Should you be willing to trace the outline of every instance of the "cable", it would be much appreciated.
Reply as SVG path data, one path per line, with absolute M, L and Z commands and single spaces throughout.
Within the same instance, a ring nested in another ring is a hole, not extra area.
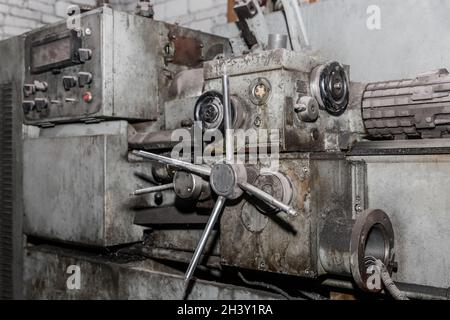
M 399 300 L 409 300 L 409 298 L 401 291 L 397 287 L 391 277 L 386 267 L 382 261 L 371 256 L 367 256 L 369 257 L 365 257 L 365 266 L 368 267 L 372 265 L 376 267 L 380 275 L 382 281 L 386 289 L 391 295 L 394 299 Z
M 403 292 L 399 290 L 390 276 L 388 271 L 386 267 L 382 261 L 378 259 L 377 259 L 375 264 L 379 269 L 381 278 L 387 290 L 392 296 L 394 299 L 399 300 L 409 300 L 409 299 Z
M 238 272 L 238 275 L 243 282 L 248 285 L 253 286 L 261 287 L 267 289 L 274 291 L 285 297 L 286 299 L 291 300 L 304 300 L 299 298 L 298 298 L 290 296 L 290 295 L 281 289 L 273 285 L 267 283 L 247 280 L 242 274 L 241 272 Z

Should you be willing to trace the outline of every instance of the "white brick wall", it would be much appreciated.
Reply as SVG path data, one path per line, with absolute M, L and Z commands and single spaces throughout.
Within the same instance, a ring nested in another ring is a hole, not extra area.
M 32 29 L 46 24 L 53 23 L 66 17 L 66 10 L 70 4 L 85 5 L 95 5 L 96 0 L 0 0 L 0 40 L 26 32 Z M 175 23 L 195 29 L 207 32 L 211 32 L 212 27 L 217 24 L 222 24 L 226 22 L 227 0 L 153 0 L 155 12 L 155 19 Z M 137 0 L 110 0 L 111 5 L 117 9 L 127 11 L 134 11 Z
M 179 24 L 190 28 L 207 32 L 211 32 L 212 28 L 214 25 L 226 23 L 227 4 L 227 0 L 153 0 L 155 13 L 155 19 Z
M 67 2 L 55 0 L 0 0 L 0 39 L 3 39 L 23 33 L 40 26 L 60 20 L 66 16 L 66 10 L 69 4 L 90 5 L 94 5 L 96 1 L 94 0 L 70 0 Z M 66 5 L 63 10 L 57 10 L 60 5 L 62 4 Z

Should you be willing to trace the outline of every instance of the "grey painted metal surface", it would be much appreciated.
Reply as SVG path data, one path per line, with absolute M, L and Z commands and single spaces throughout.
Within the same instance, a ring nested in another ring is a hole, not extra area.
M 284 9 L 287 25 L 288 30 L 289 28 L 289 33 L 291 40 L 291 44 L 294 51 L 300 51 L 309 48 L 309 42 L 299 4 L 298 0 L 281 0 L 282 5 Z
M 27 247 L 24 262 L 24 276 L 25 282 L 24 287 L 25 297 L 29 299 L 139 299 L 183 299 L 184 284 L 182 275 L 179 271 L 150 260 L 140 262 L 120 263 L 115 263 L 99 257 L 53 248 Z M 265 292 L 209 281 L 197 280 L 188 298 L 194 300 L 215 299 L 222 300 L 231 299 L 235 300 L 272 299 L 280 298 L 279 296 Z M 81 285 L 79 290 L 68 290 L 66 283 L 70 274 L 66 273 L 67 268 L 72 265 L 79 266 L 81 274 Z
M 154 248 L 177 250 L 189 253 L 189 255 L 192 255 L 202 235 L 202 229 L 163 229 L 161 230 L 153 229 L 148 236 L 147 242 Z M 211 235 L 205 248 L 205 252 L 207 252 L 214 256 L 220 256 L 219 236 L 218 232 L 212 231 Z
M 308 5 L 303 5 L 301 9 L 312 50 L 318 50 L 327 59 L 337 60 L 352 67 L 352 79 L 359 82 L 382 81 L 406 78 L 426 71 L 450 66 L 450 59 L 446 53 L 450 51 L 448 11 L 450 13 L 450 2 L 446 0 L 324 0 Z M 267 16 L 270 33 L 278 33 L 287 34 L 285 20 L 280 11 Z M 381 29 L 370 30 L 366 27 L 368 19 L 373 16 L 373 6 L 380 8 Z M 226 36 L 237 37 L 237 27 L 233 26 L 220 26 L 214 29 L 217 33 Z M 239 44 L 238 38 L 234 41 Z
M 150 71 L 156 68 L 156 61 L 154 57 L 158 55 L 158 25 L 147 23 L 148 19 L 114 11 L 106 6 L 83 15 L 80 21 L 81 27 L 81 47 L 92 51 L 92 58 L 84 63 L 62 68 L 57 75 L 50 70 L 38 73 L 32 72 L 32 62 L 27 58 L 27 69 L 26 84 L 35 81 L 45 81 L 48 85 L 47 92 L 36 92 L 33 96 L 23 98 L 32 101 L 35 97 L 48 99 L 49 103 L 46 112 L 31 111 L 25 115 L 25 121 L 30 124 L 34 124 L 64 121 L 74 121 L 96 117 L 107 117 L 145 119 L 155 118 L 158 113 L 158 99 L 151 101 L 147 97 L 158 95 L 157 90 L 158 75 L 152 72 L 144 72 L 143 65 Z M 44 39 L 59 34 L 67 33 L 66 22 L 57 25 L 42 28 L 27 34 L 26 56 L 33 56 L 32 50 L 37 50 L 34 43 L 49 41 Z M 74 88 L 64 89 L 63 84 L 63 77 L 77 77 L 79 72 L 89 72 L 92 76 L 92 83 L 83 87 L 76 82 Z M 83 95 L 89 91 L 92 95 L 92 102 L 87 103 L 83 101 Z M 151 45 L 141 39 L 150 35 L 154 37 Z M 85 33 L 86 28 L 90 30 L 89 34 Z M 114 61 L 122 62 L 114 65 Z
M 420 138 L 446 138 L 450 132 L 450 76 L 446 68 L 419 75 L 414 79 L 399 81 L 379 82 L 367 84 L 363 95 L 362 108 L 362 114 L 365 126 L 369 135 L 374 138 L 395 139 Z
M 396 280 L 436 286 L 448 285 L 449 253 L 445 245 L 449 242 L 447 189 L 448 156 L 421 158 L 363 157 L 351 158 L 361 164 L 352 177 L 349 164 L 342 159 L 309 158 L 311 154 L 291 154 L 281 162 L 282 171 L 293 180 L 295 206 L 304 211 L 297 217 L 283 217 L 299 232 L 289 233 L 278 223 L 251 216 L 243 218 L 244 206 L 249 206 L 250 201 L 244 201 L 226 210 L 221 225 L 223 263 L 233 266 L 313 277 L 324 273 L 317 256 L 317 246 L 323 221 L 336 212 L 346 218 L 357 215 L 356 205 L 381 208 L 391 216 L 396 233 L 397 260 L 401 266 Z M 66 125 L 44 130 L 29 128 L 25 149 L 26 158 L 25 175 L 26 233 L 41 237 L 86 244 L 104 246 L 141 240 L 141 229 L 132 225 L 133 212 L 128 209 L 128 194 L 138 187 L 133 170 L 147 171 L 151 168 L 138 162 L 128 163 L 127 125 L 124 121 L 93 125 Z M 247 55 L 233 60 L 228 69 L 231 95 L 238 96 L 244 101 L 242 107 L 246 112 L 245 127 L 283 130 L 283 151 L 336 151 L 347 148 L 352 140 L 348 133 L 355 133 L 355 138 L 363 132 L 360 111 L 362 84 L 352 84 L 353 100 L 345 114 L 337 119 L 322 111 L 316 123 L 302 123 L 293 113 L 295 99 L 309 94 L 309 72 L 323 59 L 283 50 Z M 419 55 L 433 47 L 433 55 L 443 47 L 420 46 L 408 31 L 401 34 L 400 49 L 390 43 L 400 34 L 384 35 L 393 23 L 383 13 L 388 6 L 405 6 L 397 1 L 378 1 L 382 11 L 382 30 L 370 31 L 366 28 L 368 2 L 337 1 L 312 5 L 305 8 L 305 18 L 313 49 L 321 49 L 326 58 L 339 60 L 352 66 L 352 78 L 359 80 L 383 80 L 376 77 L 399 78 L 425 63 L 435 63 Z M 149 292 L 147 274 L 140 274 L 149 267 L 144 264 L 127 270 L 125 275 L 116 279 L 117 273 L 97 283 L 106 289 L 97 294 L 88 291 L 86 297 L 179 297 L 178 283 L 173 290 L 171 275 L 165 273 L 154 279 L 156 287 L 169 287 L 168 291 Z M 42 280 L 39 275 L 46 270 L 60 270 L 61 263 L 89 260 L 88 255 L 74 257 L 58 250 L 45 254 L 37 250 L 27 262 L 27 293 L 32 297 L 84 297 L 64 291 L 65 278 Z M 221 90 L 222 61 L 213 61 L 205 67 L 206 90 Z M 271 83 L 272 91 L 267 101 L 254 103 L 252 85 Z M 198 85 L 186 90 L 186 100 L 166 104 L 165 115 L 169 116 L 191 97 L 197 95 Z M 166 100 L 170 92 L 159 90 L 148 95 L 150 100 Z M 183 114 L 164 121 L 171 126 L 178 127 L 187 116 Z M 83 264 L 91 278 L 99 271 L 90 262 Z M 114 100 L 123 105 L 131 93 L 125 90 Z M 197 298 L 215 296 L 204 287 L 199 287 Z M 126 27 L 129 21 L 124 14 L 118 21 L 119 26 Z M 427 4 L 411 1 L 417 5 L 412 11 L 425 8 L 432 8 Z M 119 79 L 127 84 L 133 79 L 129 73 Z M 366 167 L 361 161 L 367 161 L 367 175 L 363 177 L 360 171 Z M 430 13 L 437 22 L 443 19 L 443 15 Z M 400 66 L 398 53 L 410 55 L 400 57 L 406 66 Z M 283 29 L 283 25 L 272 21 L 269 25 Z M 140 72 L 139 65 L 133 65 L 133 73 Z M 338 16 L 351 17 L 345 23 Z M 385 42 L 391 47 L 380 46 L 380 39 Z M 359 184 L 351 190 L 351 180 Z M 137 95 L 142 98 L 147 94 L 144 90 Z M 132 41 L 141 42 L 138 34 Z M 419 49 L 411 55 L 410 48 Z M 242 243 L 252 244 L 243 249 Z M 363 189 L 367 182 L 367 195 Z M 437 38 L 426 37 L 430 42 Z M 132 84 L 139 91 L 139 85 Z M 159 89 L 171 87 L 162 85 Z
M 350 89 L 352 99 L 349 104 L 348 109 L 341 117 L 332 116 L 324 110 L 320 110 L 318 120 L 314 122 L 304 122 L 297 117 L 294 110 L 295 105 L 302 96 L 312 96 L 310 84 L 310 72 L 323 61 L 318 56 L 298 53 L 283 49 L 278 49 L 258 53 L 254 53 L 228 60 L 218 60 L 205 63 L 205 91 L 221 91 L 222 83 L 220 78 L 225 63 L 229 77 L 230 95 L 242 101 L 240 108 L 244 114 L 243 126 L 238 129 L 260 129 L 279 130 L 281 152 L 303 151 L 307 152 L 322 150 L 335 151 L 349 143 L 360 133 L 364 131 L 360 117 L 360 96 L 363 88 L 361 84 L 353 83 Z M 254 88 L 259 84 L 263 84 L 270 89 L 266 100 L 257 102 L 253 94 Z M 347 132 L 347 135 L 336 134 L 339 132 Z
M 134 213 L 131 209 L 130 193 L 138 187 L 138 181 L 132 173 L 138 171 L 149 174 L 148 169 L 139 163 L 127 164 L 128 146 L 127 137 L 128 125 L 124 120 L 90 125 L 80 124 L 58 126 L 54 128 L 40 129 L 38 137 L 35 132 L 24 141 L 24 190 L 25 234 L 51 239 L 100 246 L 108 246 L 142 240 L 142 228 L 133 225 Z
M 216 54 L 229 55 L 229 41 L 223 38 L 167 24 L 143 17 L 113 10 L 107 6 L 82 14 L 80 21 L 81 29 L 79 36 L 74 36 L 72 42 L 91 52 L 91 58 L 83 63 L 77 63 L 67 66 L 49 67 L 45 64 L 53 61 L 42 53 L 42 70 L 35 71 L 32 57 L 39 53 L 38 49 L 55 46 L 54 50 L 64 53 L 63 49 L 58 49 L 56 40 L 52 40 L 55 36 L 62 37 L 68 32 L 65 22 L 34 30 L 26 34 L 26 63 L 27 69 L 26 84 L 31 85 L 36 81 L 44 82 L 49 86 L 44 92 L 38 91 L 27 96 L 24 100 L 33 103 L 40 99 L 47 99 L 48 104 L 44 111 L 33 110 L 25 113 L 25 119 L 28 124 L 43 124 L 65 122 L 88 121 L 94 118 L 109 119 L 158 120 L 164 103 L 173 97 L 172 80 L 179 81 L 175 76 L 178 72 L 186 69 L 186 58 L 194 52 L 199 54 L 195 67 L 199 67 L 204 59 L 212 59 Z M 82 86 L 80 72 L 92 75 L 92 82 Z M 170 46 L 174 41 L 173 60 L 168 60 L 166 46 Z M 71 77 L 74 82 L 72 87 L 65 87 L 63 80 Z M 93 101 L 86 102 L 83 96 L 89 92 Z M 65 54 L 78 54 L 76 50 Z M 179 38 L 180 44 L 176 45 Z
M 394 226 L 396 259 L 399 269 L 394 278 L 397 281 L 408 283 L 441 287 L 450 287 L 450 202 L 448 198 L 450 182 L 450 159 L 448 155 L 431 155 L 373 156 L 357 157 L 353 159 L 364 160 L 367 166 L 367 177 L 368 207 L 380 207 L 386 210 Z M 367 143 L 366 148 L 370 149 Z
M 18 299 L 22 298 L 22 245 L 23 241 L 22 228 L 23 205 L 22 200 L 22 143 L 21 139 L 22 129 L 22 110 L 16 106 L 20 104 L 22 96 L 22 83 L 24 75 L 24 44 L 23 37 L 15 37 L 0 43 L 0 58 L 5 62 L 0 69 L 0 96 L 0 106 L 2 114 L 0 121 L 0 139 L 1 143 L 0 158 L 1 163 L 0 178 L 0 201 L 1 205 L 0 218 L 0 299 L 14 298 Z

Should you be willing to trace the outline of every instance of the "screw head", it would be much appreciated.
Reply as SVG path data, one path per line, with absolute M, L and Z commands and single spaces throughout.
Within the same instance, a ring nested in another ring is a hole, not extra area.
M 254 94 L 258 99 L 262 99 L 266 96 L 267 92 L 267 87 L 262 83 L 260 83 L 256 85 L 254 89 Z

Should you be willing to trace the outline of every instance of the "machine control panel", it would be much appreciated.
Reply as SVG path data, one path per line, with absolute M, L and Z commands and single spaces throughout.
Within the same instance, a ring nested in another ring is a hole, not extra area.
M 169 88 L 174 75 L 188 68 L 200 67 L 205 60 L 213 59 L 219 54 L 231 52 L 229 39 L 202 33 L 135 15 L 117 11 L 105 6 L 82 14 L 76 29 L 69 29 L 65 22 L 32 31 L 25 36 L 25 79 L 23 83 L 23 96 L 22 105 L 25 123 L 30 125 L 51 126 L 59 123 L 88 122 L 106 120 L 148 121 L 157 121 L 166 100 L 170 99 Z M 166 54 L 165 49 L 168 43 L 173 43 L 174 50 L 169 60 Z
M 70 30 L 64 23 L 30 33 L 25 40 L 26 54 L 25 58 L 26 68 L 26 75 L 23 87 L 23 96 L 22 107 L 24 115 L 25 123 L 41 125 L 62 122 L 78 121 L 103 115 L 102 108 L 102 96 L 101 37 L 102 13 L 88 15 L 82 19 L 83 30 Z M 90 32 L 86 33 L 87 28 Z

